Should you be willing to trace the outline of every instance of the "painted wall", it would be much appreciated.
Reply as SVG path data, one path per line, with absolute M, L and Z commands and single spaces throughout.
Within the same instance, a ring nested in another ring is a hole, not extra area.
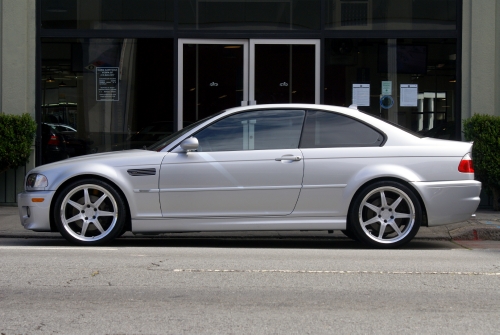
M 35 90 L 36 38 L 36 7 L 35 0 L 0 0 L 0 112 L 17 115 L 28 113 L 35 117 Z M 0 174 L 0 203 L 16 203 L 15 195 L 23 189 L 24 177 L 27 170 L 34 166 L 34 155 L 31 156 L 28 166 Z

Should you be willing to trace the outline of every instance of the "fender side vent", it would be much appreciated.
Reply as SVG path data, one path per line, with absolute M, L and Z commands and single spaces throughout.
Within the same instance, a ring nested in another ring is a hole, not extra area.
M 154 168 L 148 168 L 144 169 L 131 169 L 127 170 L 128 174 L 132 176 L 148 176 L 155 175 L 156 173 L 156 169 Z

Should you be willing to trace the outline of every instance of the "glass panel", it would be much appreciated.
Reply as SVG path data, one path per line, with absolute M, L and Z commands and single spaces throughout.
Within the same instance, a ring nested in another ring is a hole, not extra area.
M 271 30 L 314 29 L 320 29 L 321 0 L 260 0 L 256 1 L 244 0 L 189 0 L 179 2 L 179 27 L 182 29 L 217 29 L 221 30 L 228 29 Z
M 91 153 L 144 147 L 154 143 L 160 138 L 173 132 L 173 41 L 169 39 L 42 39 L 42 122 L 54 135 L 53 141 L 42 139 L 42 152 L 53 151 L 63 151 L 52 158 L 44 154 L 43 164 L 59 159 Z
M 383 141 L 383 136 L 375 130 L 364 124 L 350 118 L 338 114 L 308 110 L 300 148 L 307 148 L 344 147 L 356 147 L 379 146 Z
M 456 18 L 457 4 L 458 0 L 343 0 L 327 0 L 326 5 L 326 29 L 371 30 L 455 30 L 457 26 Z
M 295 110 L 288 111 L 280 110 L 266 110 L 264 111 L 250 112 L 237 114 L 226 118 L 204 129 L 195 135 L 199 142 L 198 152 L 225 151 L 258 150 L 283 149 L 290 149 L 298 147 L 305 111 Z
M 419 132 L 425 135 L 451 139 L 460 138 L 460 134 L 455 134 L 455 85 L 457 44 L 455 39 L 327 39 L 325 45 L 325 104 L 348 106 L 354 103 L 359 109 L 392 121 L 413 131 Z M 426 133 L 433 128 L 432 132 Z
M 140 2 L 136 0 L 42 0 L 42 10 L 41 14 L 42 28 L 47 29 L 173 29 L 174 0 L 141 0 Z
M 315 103 L 315 45 L 309 45 L 267 44 L 255 44 L 255 99 L 258 104 L 273 103 Z
M 205 44 L 184 44 L 183 49 L 183 115 L 184 125 L 186 125 L 225 109 L 236 106 L 240 106 L 243 99 L 243 45 Z

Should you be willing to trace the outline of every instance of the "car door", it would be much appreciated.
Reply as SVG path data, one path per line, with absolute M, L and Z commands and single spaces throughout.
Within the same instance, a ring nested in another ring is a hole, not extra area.
M 274 109 L 245 112 L 231 115 L 212 124 L 195 134 L 200 144 L 197 151 L 184 153 L 170 152 L 163 160 L 160 173 L 160 201 L 164 217 L 282 216 L 290 214 L 294 209 L 301 189 L 303 174 L 302 154 L 298 147 L 305 114 L 304 110 L 278 110 Z
M 345 196 L 348 182 L 364 168 L 373 164 L 380 163 L 385 135 L 376 129 L 356 119 L 332 112 L 309 110 L 307 114 L 300 145 L 300 149 L 303 154 L 305 171 L 300 198 L 293 214 L 299 216 L 327 216 L 331 217 L 346 216 L 350 199 Z

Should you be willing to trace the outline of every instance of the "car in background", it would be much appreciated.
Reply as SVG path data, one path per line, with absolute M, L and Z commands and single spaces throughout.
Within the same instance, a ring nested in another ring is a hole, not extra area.
M 46 164 L 62 160 L 70 157 L 66 146 L 66 142 L 63 134 L 60 133 L 55 127 L 50 124 L 42 123 L 42 127 L 41 131 L 42 135 L 42 141 L 41 145 L 42 151 L 42 164 Z
M 478 206 L 481 183 L 475 180 L 471 155 L 472 143 L 436 139 L 418 136 L 381 119 L 352 108 L 304 104 L 275 104 L 231 108 L 192 124 L 168 136 L 144 150 L 132 150 L 75 157 L 58 163 L 40 166 L 28 172 L 25 181 L 25 191 L 18 195 L 19 214 L 23 227 L 36 231 L 59 231 L 67 240 L 80 245 L 104 244 L 130 230 L 135 234 L 156 234 L 170 232 L 281 230 L 342 230 L 346 235 L 373 247 L 392 248 L 402 246 L 413 238 L 421 226 L 438 226 L 469 219 Z
M 65 124 L 45 123 L 49 126 L 53 128 L 61 134 L 64 140 L 66 147 L 67 152 L 69 157 L 72 157 L 84 155 L 91 153 L 92 151 L 91 145 L 93 144 L 93 141 L 91 140 L 79 138 L 76 136 L 78 135 L 77 130 L 70 126 Z

